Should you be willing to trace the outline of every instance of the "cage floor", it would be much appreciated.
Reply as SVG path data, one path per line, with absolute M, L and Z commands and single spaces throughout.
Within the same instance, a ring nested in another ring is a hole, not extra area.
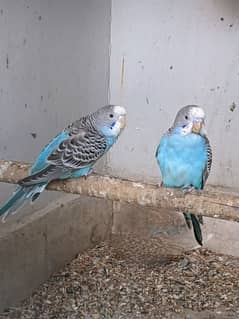
M 94 248 L 80 255 L 63 269 L 54 275 L 18 307 L 8 309 L 0 315 L 0 318 L 63 319 L 73 319 L 86 318 L 90 319 L 113 318 L 117 319 L 144 318 L 206 319 L 221 318 L 239 318 L 239 258 L 216 254 L 204 249 L 200 249 L 184 252 L 176 245 L 166 239 L 154 238 L 139 238 L 131 236 L 113 236 L 111 240 L 103 243 Z

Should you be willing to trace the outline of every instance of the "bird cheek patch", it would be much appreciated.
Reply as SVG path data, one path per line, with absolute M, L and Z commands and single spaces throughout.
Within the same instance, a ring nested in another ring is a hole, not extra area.
M 116 122 L 115 121 L 111 124 L 110 128 L 113 129 L 114 125 L 115 127 Z
M 120 134 L 121 130 L 122 130 L 121 125 L 119 121 L 116 121 L 114 127 L 111 129 L 110 134 L 112 136 L 118 136 Z
M 183 132 L 180 134 L 184 135 L 188 135 L 187 134 L 191 133 L 193 124 L 191 123 L 189 123 L 189 124 L 183 127 L 181 132 Z

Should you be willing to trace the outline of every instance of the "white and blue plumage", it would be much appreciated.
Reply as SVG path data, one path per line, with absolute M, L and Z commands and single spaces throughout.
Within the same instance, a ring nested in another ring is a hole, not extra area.
M 37 158 L 30 171 L 30 175 L 18 182 L 19 185 L 14 193 L 9 199 L 0 209 L 0 215 L 4 221 L 8 215 L 14 213 L 28 200 L 34 201 L 38 198 L 40 194 L 52 180 L 58 179 L 75 178 L 88 175 L 92 170 L 93 165 L 106 153 L 117 140 L 119 136 L 126 124 L 126 112 L 124 108 L 120 106 L 110 105 L 101 108 L 97 111 L 74 122 L 65 129 L 51 141 L 42 151 Z
M 177 114 L 173 125 L 161 139 L 156 152 L 156 158 L 161 171 L 163 182 L 163 186 L 168 187 L 175 187 L 189 190 L 193 188 L 199 190 L 203 189 L 211 169 L 212 157 L 211 149 L 208 138 L 207 138 L 204 125 L 205 115 L 204 111 L 199 107 L 194 105 L 190 105 L 182 108 Z M 200 222 L 202 223 L 202 217 L 187 213 L 184 214 L 188 226 L 190 227 L 192 222 L 195 237 L 198 243 L 202 246 L 202 236 Z

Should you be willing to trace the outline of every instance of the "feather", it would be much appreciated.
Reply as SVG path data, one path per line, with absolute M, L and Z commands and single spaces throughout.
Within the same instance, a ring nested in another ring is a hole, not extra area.
M 8 215 L 14 214 L 19 208 L 23 206 L 26 200 L 33 198 L 35 194 L 39 194 L 40 193 L 45 189 L 46 185 L 47 184 L 43 184 L 39 185 L 35 185 L 28 187 L 22 186 L 18 186 L 16 190 L 13 194 L 8 200 L 0 209 L 0 216 L 2 216 L 2 220 L 4 223 Z

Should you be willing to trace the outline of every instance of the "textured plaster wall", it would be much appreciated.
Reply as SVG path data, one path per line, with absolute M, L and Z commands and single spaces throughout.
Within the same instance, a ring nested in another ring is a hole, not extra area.
M 109 159 L 112 174 L 144 180 L 160 181 L 160 174 L 154 158 L 155 150 L 161 136 L 171 124 L 178 109 L 186 104 L 199 104 L 205 108 L 207 115 L 207 130 L 213 149 L 213 165 L 209 183 L 230 186 L 239 186 L 239 150 L 238 146 L 239 100 L 239 2 L 235 0 L 201 0 L 197 1 L 185 0 L 181 1 L 167 0 L 130 0 L 112 1 L 110 96 L 111 103 L 122 103 L 128 108 L 128 126 L 119 142 L 118 147 L 112 150 Z M 125 71 L 123 90 L 121 86 L 122 62 L 124 57 Z

